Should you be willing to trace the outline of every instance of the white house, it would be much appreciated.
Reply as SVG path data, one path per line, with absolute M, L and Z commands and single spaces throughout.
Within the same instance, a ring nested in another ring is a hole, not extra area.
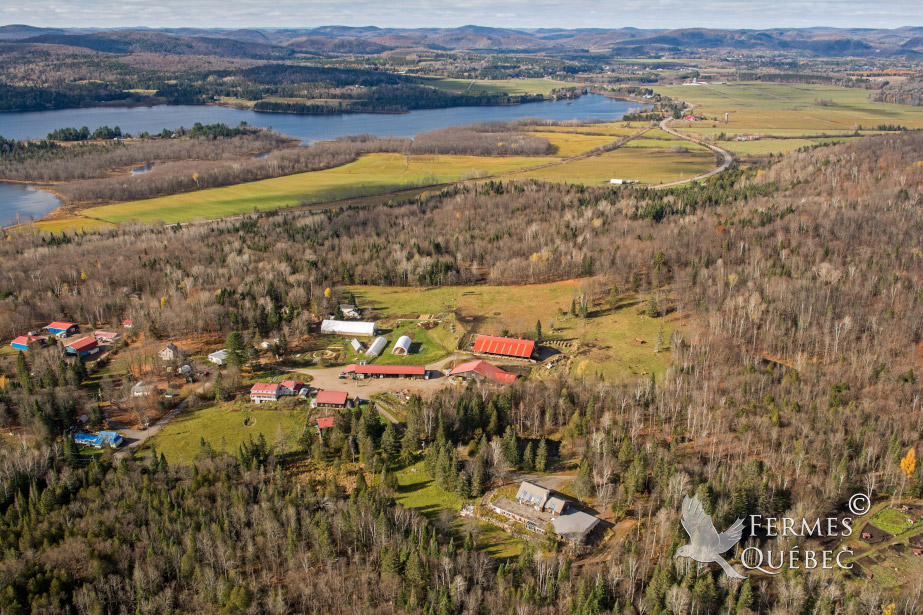
M 211 362 L 217 365 L 222 366 L 226 364 L 228 354 L 226 349 L 222 349 L 209 354 L 208 357 Z
M 131 390 L 134 397 L 146 397 L 151 395 L 156 389 L 155 385 L 151 384 L 148 384 L 143 381 L 139 381 L 133 385 Z
M 179 349 L 172 343 L 168 343 L 158 354 L 160 358 L 164 361 L 171 361 L 180 359 L 182 355 Z

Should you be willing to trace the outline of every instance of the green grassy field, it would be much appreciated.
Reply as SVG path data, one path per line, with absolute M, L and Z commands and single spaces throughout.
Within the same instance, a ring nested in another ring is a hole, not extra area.
M 191 463 L 200 450 L 200 441 L 203 437 L 215 450 L 235 453 L 241 444 L 251 437 L 255 440 L 261 432 L 270 446 L 274 444 L 280 427 L 287 438 L 287 450 L 293 450 L 305 426 L 308 412 L 307 403 L 297 401 L 294 409 L 287 410 L 281 409 L 281 404 L 266 404 L 259 406 L 237 402 L 211 403 L 196 409 L 180 413 L 174 420 L 149 440 L 144 447 L 155 446 L 158 453 L 163 453 L 169 463 Z
M 647 299 L 626 295 L 615 311 L 600 303 L 585 320 L 571 315 L 569 311 L 573 297 L 588 291 L 589 282 L 567 281 L 558 283 L 517 286 L 489 286 L 421 288 L 348 287 L 363 307 L 372 307 L 384 320 L 399 315 L 426 313 L 433 314 L 455 312 L 459 319 L 456 331 L 458 335 L 473 328 L 476 320 L 478 333 L 500 334 L 505 331 L 514 336 L 532 336 L 536 321 L 541 321 L 545 339 L 569 341 L 575 344 L 569 369 L 578 376 L 594 377 L 597 373 L 608 379 L 626 380 L 645 375 L 662 373 L 669 366 L 670 356 L 668 345 L 673 331 L 680 326 L 676 316 L 667 317 L 664 322 L 637 313 Z M 654 352 L 659 331 L 664 345 L 660 353 Z M 644 344 L 636 343 L 635 338 L 646 340 Z M 544 368 L 536 368 L 540 374 L 545 372 Z
M 575 87 L 580 84 L 546 79 L 514 79 L 492 80 L 475 80 L 472 86 L 472 80 L 447 78 L 424 78 L 423 83 L 446 91 L 459 93 L 464 92 L 474 93 L 479 92 L 486 92 L 491 94 L 506 93 L 513 95 L 538 94 L 548 95 L 552 90 L 563 88 Z
M 783 130 L 789 131 L 788 136 L 836 131 L 854 131 L 860 127 L 873 130 L 880 124 L 899 124 L 911 128 L 923 128 L 923 108 L 873 102 L 869 101 L 869 90 L 822 85 L 782 84 L 755 82 L 740 82 L 711 86 L 673 86 L 655 87 L 656 92 L 694 104 L 696 113 L 720 120 L 715 129 L 731 134 L 757 130 L 764 132 Z M 711 127 L 711 122 L 698 122 L 697 126 Z M 682 130 L 686 128 L 678 121 L 673 127 Z M 724 125 L 723 120 L 725 112 L 729 113 L 729 121 Z
M 908 523 L 908 515 L 899 511 L 886 506 L 871 518 L 871 523 L 877 527 L 896 536 L 910 530 L 915 528 L 915 524 Z
M 554 148 L 553 154 L 562 157 L 572 157 L 587 152 L 595 148 L 611 143 L 620 137 L 614 136 L 580 134 L 572 132 L 552 131 L 535 131 L 528 132 L 529 134 L 547 139 Z
M 510 178 L 532 178 L 549 181 L 598 185 L 608 183 L 611 178 L 632 179 L 648 184 L 657 184 L 691 177 L 708 171 L 715 167 L 715 155 L 706 149 L 686 141 L 680 146 L 689 151 L 668 151 L 679 142 L 653 142 L 654 146 L 639 152 L 639 147 L 624 147 L 604 154 L 549 167 L 510 174 Z
M 442 324 L 432 330 L 428 331 L 418 326 L 416 321 L 383 322 L 379 320 L 380 334 L 386 337 L 389 343 L 380 356 L 370 360 L 363 354 L 356 354 L 347 342 L 346 347 L 346 362 L 350 363 L 362 360 L 367 360 L 371 363 L 379 365 L 427 365 L 435 362 L 451 354 L 456 348 L 459 336 L 449 332 L 447 324 Z M 392 351 L 397 340 L 401 335 L 408 335 L 412 340 L 410 355 L 393 355 Z
M 183 222 L 204 218 L 213 218 L 293 206 L 303 203 L 324 202 L 406 187 L 437 184 L 524 168 L 547 162 L 547 158 L 522 157 L 426 156 L 407 157 L 399 154 L 369 154 L 352 163 L 335 168 L 152 199 L 115 204 L 87 209 L 82 212 L 86 216 L 112 222 L 135 220 L 149 223 L 159 219 L 167 223 Z

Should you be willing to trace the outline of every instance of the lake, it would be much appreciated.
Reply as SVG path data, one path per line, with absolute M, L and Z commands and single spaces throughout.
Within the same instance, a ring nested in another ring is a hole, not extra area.
M 103 125 L 117 126 L 127 133 L 158 132 L 165 128 L 190 127 L 197 122 L 204 124 L 224 123 L 233 127 L 243 121 L 251 125 L 270 128 L 298 139 L 307 144 L 349 135 L 370 134 L 382 137 L 412 137 L 418 133 L 472 122 L 503 121 L 530 118 L 562 121 L 600 119 L 617 120 L 638 104 L 593 94 L 573 100 L 547 101 L 505 106 L 456 107 L 413 111 L 402 114 L 349 114 L 324 116 L 269 113 L 211 105 L 163 105 L 151 107 L 102 107 L 32 112 L 0 113 L 0 135 L 8 139 L 43 139 L 56 128 L 87 126 L 91 131 Z M 59 206 L 60 202 L 56 196 L 24 185 L 0 182 L 0 226 L 6 225 L 18 215 L 23 221 L 41 217 Z M 147 164 L 132 170 L 132 174 L 143 173 L 151 169 Z
M 0 227 L 18 222 L 15 217 L 20 216 L 18 221 L 26 222 L 33 218 L 38 219 L 56 208 L 61 204 L 57 196 L 47 191 L 39 190 L 25 184 L 0 182 Z
M 190 127 L 197 122 L 204 124 L 223 123 L 232 126 L 244 121 L 254 126 L 267 127 L 309 143 L 348 135 L 371 134 L 381 137 L 411 137 L 419 133 L 449 126 L 486 121 L 507 121 L 530 117 L 553 120 L 618 119 L 631 108 L 640 107 L 637 103 L 615 100 L 594 93 L 574 100 L 547 101 L 505 106 L 456 107 L 413 111 L 401 114 L 382 114 L 302 115 L 260 112 L 219 106 L 171 105 L 125 108 L 103 107 L 32 112 L 0 113 L 0 135 L 8 139 L 41 139 L 56 128 L 87 126 L 91 131 L 103 125 L 119 126 L 123 132 L 135 134 L 145 131 L 158 132 L 165 128 Z

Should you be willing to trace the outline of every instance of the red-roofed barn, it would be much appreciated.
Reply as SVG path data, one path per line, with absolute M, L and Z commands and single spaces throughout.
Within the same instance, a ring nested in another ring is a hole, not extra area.
M 518 374 L 508 372 L 483 360 L 477 360 L 460 364 L 450 371 L 450 376 L 460 376 L 472 378 L 482 378 L 503 384 L 510 384 L 518 378 Z
M 347 405 L 349 400 L 347 392 L 339 391 L 319 391 L 313 405 L 316 407 L 327 408 L 345 408 Z
M 527 359 L 531 359 L 535 349 L 535 342 L 531 340 L 483 335 L 476 335 L 473 352 L 487 354 L 509 357 Z

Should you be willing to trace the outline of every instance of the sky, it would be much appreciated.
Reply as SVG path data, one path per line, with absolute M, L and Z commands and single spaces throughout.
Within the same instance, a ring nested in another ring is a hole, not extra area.
M 271 28 L 314 27 L 325 25 L 400 27 L 452 27 L 470 24 L 508 28 L 577 27 L 616 28 L 622 27 L 657 28 L 709 27 L 716 28 L 763 28 L 820 26 L 886 28 L 923 24 L 922 0 L 696 0 L 520 0 L 246 0 L 0 0 L 0 24 L 25 24 L 50 27 L 176 27 Z

